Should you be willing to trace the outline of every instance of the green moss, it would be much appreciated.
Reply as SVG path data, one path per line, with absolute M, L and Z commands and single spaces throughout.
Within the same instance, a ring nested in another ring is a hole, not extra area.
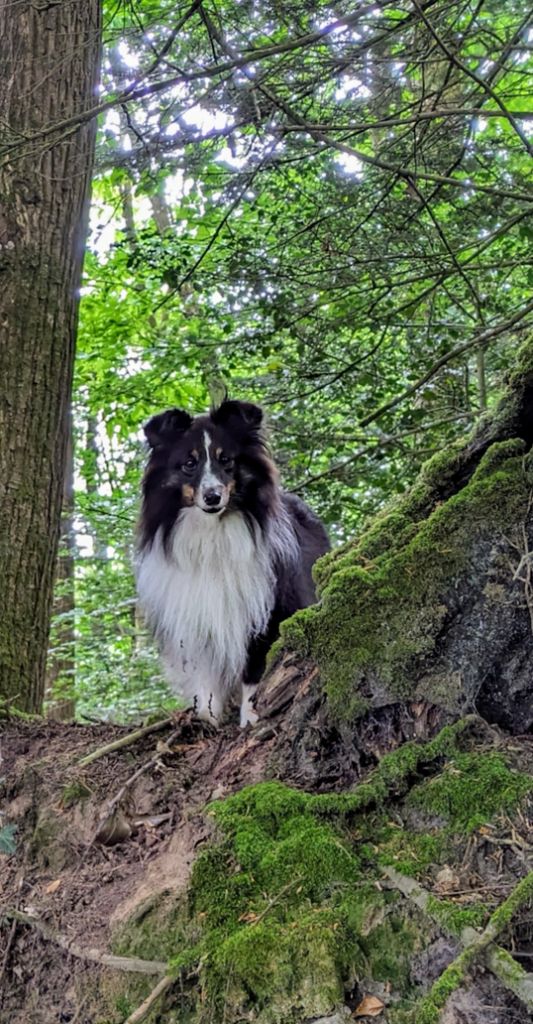
M 171 894 L 141 908 L 113 946 L 117 951 L 152 958 L 168 957 L 170 968 L 182 978 L 179 1018 L 195 1024 L 220 1024 L 224 1021 L 252 1020 L 262 1024 L 286 1024 L 329 1013 L 342 1003 L 345 989 L 368 977 L 391 985 L 397 999 L 413 996 L 410 969 L 413 954 L 435 934 L 435 921 L 458 936 L 466 926 L 480 927 L 487 913 L 482 906 L 459 907 L 450 901 L 432 899 L 425 914 L 392 890 L 383 891 L 381 865 L 389 862 L 407 874 L 417 874 L 438 863 L 457 830 L 468 829 L 474 804 L 486 817 L 515 805 L 530 788 L 530 781 L 509 769 L 500 753 L 465 753 L 461 748 L 475 719 L 467 719 L 445 728 L 428 744 L 409 743 L 383 758 L 368 780 L 348 793 L 313 795 L 273 781 L 251 786 L 209 807 L 217 825 L 217 838 L 202 850 L 194 863 L 189 890 L 178 901 Z M 389 805 L 409 792 L 402 805 L 438 815 L 439 823 L 419 833 L 402 829 L 396 817 L 389 821 Z M 456 975 L 450 970 L 422 1007 L 427 1024 L 442 1004 Z M 530 882 L 512 898 L 507 914 L 531 893 Z M 422 775 L 432 764 L 439 772 L 433 784 Z M 418 779 L 411 803 L 412 781 Z M 471 784 L 472 794 L 461 792 Z
M 289 1020 L 298 1007 L 304 1006 L 309 1015 L 327 1013 L 342 996 L 344 976 L 349 964 L 363 956 L 346 928 L 343 901 L 359 879 L 359 863 L 342 832 L 314 816 L 311 796 L 274 782 L 248 788 L 211 808 L 223 838 L 200 854 L 193 869 L 189 899 L 188 925 L 198 937 L 196 947 L 206 1020 L 216 1021 L 231 1010 L 229 1019 L 248 1014 L 252 1005 L 258 1020 Z M 269 1016 L 274 1005 L 275 1017 Z
M 509 769 L 503 756 L 493 752 L 478 753 L 456 753 L 446 765 L 440 774 L 414 787 L 409 794 L 408 803 L 444 820 L 450 831 L 469 833 L 493 818 L 495 814 L 514 808 L 524 796 L 533 790 L 533 779 Z
M 503 980 L 502 975 L 505 974 L 505 982 L 511 990 L 514 990 L 514 986 L 522 983 L 526 977 L 526 972 L 514 957 L 506 950 L 499 946 L 497 953 L 497 957 L 498 967 L 503 974 L 499 974 L 500 980 Z
M 377 685 L 397 697 L 417 696 L 412 681 L 418 663 L 434 652 L 436 639 L 449 614 L 445 596 L 471 569 L 470 561 L 473 544 L 523 520 L 530 486 L 525 468 L 523 441 L 515 439 L 491 445 L 463 489 L 439 504 L 439 492 L 459 472 L 467 456 L 462 452 L 436 456 L 423 470 L 415 488 L 390 511 L 377 519 L 361 539 L 322 559 L 315 572 L 322 598 L 320 606 L 302 611 L 281 626 L 281 644 L 316 661 L 335 717 L 353 721 L 367 706 L 359 691 L 360 683 L 373 677 Z M 438 680 L 426 679 L 424 697 L 459 711 L 460 679 L 453 682 L 441 676 Z
M 442 925 L 443 930 L 459 938 L 465 928 L 481 928 L 489 915 L 487 909 L 484 905 L 478 904 L 462 907 L 449 900 L 439 899 L 430 895 L 427 904 L 427 912 L 433 920 Z
M 509 769 L 503 756 L 492 751 L 462 754 L 453 743 L 453 726 L 450 732 L 444 730 L 433 742 L 422 747 L 419 765 L 430 762 L 429 754 L 447 746 L 449 760 L 438 774 L 412 786 L 406 798 L 406 807 L 423 812 L 428 826 L 421 821 L 418 829 L 398 828 L 395 821 L 390 821 L 383 815 L 371 825 L 377 852 L 371 854 L 380 864 L 393 866 L 402 873 L 416 878 L 453 856 L 453 849 L 462 838 L 500 813 L 514 809 L 526 795 L 533 791 L 533 778 Z
M 426 873 L 428 869 L 443 862 L 449 849 L 449 837 L 437 831 L 433 835 L 396 828 L 389 823 L 376 831 L 376 842 L 378 846 L 376 857 L 378 863 L 384 866 L 390 865 L 403 874 L 416 878 Z
M 532 871 L 520 881 L 510 895 L 491 916 L 490 924 L 497 934 L 509 924 L 516 913 L 523 905 L 530 904 L 533 900 L 533 871 Z
M 33 722 L 42 721 L 42 716 L 35 713 L 26 712 L 18 708 L 11 704 L 8 698 L 0 698 L 0 720 L 16 720 L 28 722 Z
M 442 1010 L 451 994 L 461 985 L 464 980 L 467 969 L 470 964 L 473 955 L 466 949 L 453 963 L 448 966 L 432 987 L 427 997 L 420 1001 L 416 1011 L 416 1024 L 438 1024 Z
M 395 751 L 383 756 L 381 760 L 366 782 L 358 784 L 353 791 L 340 794 L 326 794 L 307 797 L 308 805 L 315 813 L 326 815 L 352 815 L 374 805 L 381 805 L 389 795 L 400 793 L 423 765 L 429 765 L 434 761 L 451 755 L 458 750 L 458 746 L 464 736 L 478 719 L 468 716 L 442 729 L 433 740 L 423 743 L 412 741 L 405 743 Z
M 425 928 L 403 920 L 397 908 L 397 897 L 362 879 L 359 861 L 345 818 L 378 796 L 384 800 L 387 791 L 383 780 L 358 788 L 362 791 L 357 802 L 352 793 L 338 798 L 336 813 L 332 802 L 274 782 L 249 787 L 210 808 L 219 828 L 219 840 L 203 849 L 195 863 L 186 902 L 173 909 L 162 902 L 143 911 L 114 944 L 118 951 L 153 957 L 169 956 L 171 968 L 185 978 L 194 966 L 201 991 L 192 996 L 197 1022 L 249 1019 L 276 1024 L 326 1014 L 342 1001 L 345 986 L 352 987 L 356 978 L 368 975 L 393 982 L 400 992 L 409 989 L 410 957 Z M 391 772 L 390 761 L 385 769 L 397 783 L 398 771 Z M 415 761 L 409 756 L 409 769 Z
M 67 808 L 91 796 L 92 792 L 90 788 L 82 781 L 78 779 L 74 779 L 64 787 L 61 798 L 62 807 Z

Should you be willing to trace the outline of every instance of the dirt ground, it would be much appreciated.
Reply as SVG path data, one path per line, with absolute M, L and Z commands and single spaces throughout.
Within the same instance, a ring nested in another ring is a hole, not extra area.
M 2 728 L 0 776 L 4 793 L 1 822 L 16 822 L 15 855 L 0 855 L 0 905 L 34 915 L 71 943 L 106 951 L 111 929 L 131 914 L 135 907 L 159 891 L 185 887 L 196 846 L 206 829 L 199 821 L 192 826 L 196 811 L 214 794 L 208 768 L 221 744 L 221 736 L 205 735 L 200 725 L 192 726 L 186 716 L 182 727 L 154 733 L 81 769 L 77 763 L 88 753 L 127 734 L 128 730 L 111 726 L 65 725 L 57 722 L 13 723 Z M 0 1021 L 4 1024 L 48 1024 L 52 1022 L 92 1024 L 92 1017 L 81 1010 L 72 980 L 84 974 L 100 975 L 104 969 L 67 954 L 34 929 L 14 920 L 7 929 L 4 923 L 0 948 Z M 126 784 L 126 789 L 115 811 L 110 805 Z M 150 768 L 129 784 L 136 772 L 150 761 Z M 226 743 L 234 736 L 232 728 L 224 733 Z M 172 733 L 176 737 L 167 748 L 166 742 Z

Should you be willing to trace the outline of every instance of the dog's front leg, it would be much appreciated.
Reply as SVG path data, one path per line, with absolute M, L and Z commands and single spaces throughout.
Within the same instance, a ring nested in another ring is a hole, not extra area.
M 224 702 L 218 685 L 211 679 L 207 679 L 195 680 L 193 700 L 193 708 L 198 717 L 215 725 L 219 725 L 224 709 Z

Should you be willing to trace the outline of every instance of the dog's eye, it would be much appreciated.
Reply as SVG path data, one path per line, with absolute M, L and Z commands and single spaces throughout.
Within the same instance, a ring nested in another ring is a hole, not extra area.
M 194 457 L 190 456 L 182 465 L 182 469 L 193 470 L 197 465 L 197 461 Z
M 233 459 L 231 457 L 221 454 L 219 457 L 219 461 L 221 465 L 226 466 L 228 466 L 233 463 Z

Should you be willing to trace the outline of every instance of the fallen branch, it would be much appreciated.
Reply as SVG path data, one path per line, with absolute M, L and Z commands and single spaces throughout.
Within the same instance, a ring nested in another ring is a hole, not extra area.
M 155 1003 L 175 981 L 176 979 L 166 974 L 158 983 L 149 995 L 144 1001 L 126 1020 L 124 1024 L 140 1024 L 147 1016 Z
M 141 974 L 161 974 L 167 970 L 167 964 L 163 961 L 150 961 L 135 957 L 126 957 L 106 953 L 92 947 L 86 948 L 64 935 L 55 932 L 51 927 L 41 920 L 27 913 L 11 908 L 6 908 L 1 911 L 2 916 L 6 919 L 24 924 L 34 928 L 46 939 L 52 942 L 76 958 L 94 962 L 112 969 Z
M 429 993 L 419 1004 L 417 1019 L 418 1024 L 436 1024 L 449 995 L 461 984 L 469 967 L 478 956 L 483 955 L 485 962 L 494 975 L 525 1004 L 528 1009 L 533 1010 L 533 974 L 528 974 L 505 949 L 495 944 L 498 934 L 509 924 L 517 910 L 533 895 L 533 871 L 521 880 L 507 898 L 494 912 L 482 933 L 471 927 L 463 928 L 458 939 L 463 949 L 433 985 Z M 437 906 L 439 901 L 416 881 L 388 866 L 383 869 L 393 886 L 422 910 L 445 930 L 441 917 L 431 910 L 431 904 Z
M 81 768 L 85 767 L 108 754 L 124 748 L 133 744 L 143 737 L 162 730 L 173 724 L 173 718 L 167 718 L 150 725 L 143 727 L 125 735 L 114 741 L 98 748 L 84 757 L 78 762 L 77 766 Z

